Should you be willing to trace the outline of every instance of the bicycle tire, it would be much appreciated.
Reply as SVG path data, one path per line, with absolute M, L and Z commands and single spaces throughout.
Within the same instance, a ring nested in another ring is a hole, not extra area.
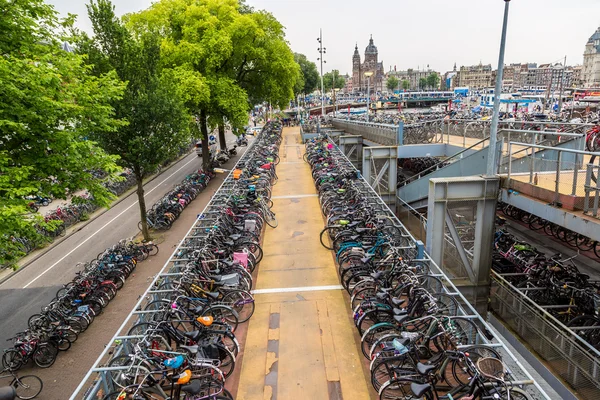
M 2 364 L 3 368 L 9 371 L 13 372 L 19 370 L 23 365 L 25 360 L 23 355 L 20 350 L 13 348 L 9 349 L 6 349 L 3 354 L 2 359 Z
M 43 381 L 38 377 L 34 375 L 24 375 L 16 378 L 11 382 L 11 386 L 15 387 L 17 398 L 24 400 L 32 399 L 39 395 L 43 388 Z

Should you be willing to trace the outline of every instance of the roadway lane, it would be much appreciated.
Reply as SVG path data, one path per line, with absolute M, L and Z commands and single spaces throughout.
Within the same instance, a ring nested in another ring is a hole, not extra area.
M 0 348 L 7 347 L 6 339 L 12 337 L 15 333 L 26 329 L 29 316 L 40 311 L 40 307 L 50 302 L 60 287 L 71 280 L 78 268 L 76 263 L 88 261 L 121 239 L 133 236 L 138 233 L 139 211 L 137 196 L 135 192 L 62 242 L 56 245 L 47 253 L 5 282 L 0 287 Z M 201 158 L 192 153 L 173 165 L 145 185 L 145 194 L 146 204 L 149 208 L 166 193 L 187 176 L 201 167 Z

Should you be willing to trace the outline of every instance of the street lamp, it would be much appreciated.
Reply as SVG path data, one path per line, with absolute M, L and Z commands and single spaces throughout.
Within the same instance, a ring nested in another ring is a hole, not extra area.
M 370 107 L 369 109 L 370 93 L 370 78 L 373 74 L 372 70 L 367 72 L 366 71 L 363 75 L 367 77 L 368 84 L 367 99 L 367 107 L 366 122 L 369 122 L 369 113 Z
M 320 65 L 321 93 L 321 117 L 324 117 L 324 93 L 323 72 L 323 63 L 327 63 L 326 62 L 323 58 L 323 54 L 327 53 L 326 52 L 326 48 L 323 47 L 322 40 L 322 29 L 320 29 L 320 36 L 316 39 L 318 40 L 320 47 L 316 50 L 319 51 L 320 57 L 316 60 L 320 61 Z
M 509 5 L 510 0 L 504 0 L 505 4 L 501 42 L 499 56 L 497 77 L 494 92 L 494 97 L 493 114 L 490 132 L 490 139 L 488 151 L 488 160 L 486 172 L 487 176 L 494 176 L 497 172 L 496 157 L 496 148 L 500 105 L 501 95 L 501 88 L 503 75 L 504 59 L 505 48 L 508 17 Z

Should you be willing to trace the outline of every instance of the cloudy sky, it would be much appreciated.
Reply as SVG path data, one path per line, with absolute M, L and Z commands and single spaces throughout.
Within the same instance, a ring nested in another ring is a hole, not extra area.
M 308 58 L 317 62 L 319 28 L 323 29 L 324 46 L 327 50 L 325 70 L 338 69 L 343 73 L 351 71 L 351 58 L 356 42 L 362 57 L 371 33 L 379 52 L 379 60 L 384 62 L 384 70 L 427 67 L 443 72 L 451 69 L 455 61 L 458 66 L 482 63 L 497 66 L 504 2 L 500 0 L 301 0 L 247 0 L 251 6 L 272 12 L 285 27 L 293 51 L 306 54 Z M 585 43 L 600 25 L 600 0 L 511 0 L 510 8 L 505 62 L 535 62 L 539 63 L 561 62 L 566 54 L 568 65 L 581 64 Z M 62 13 L 72 12 L 79 15 L 78 24 L 83 30 L 90 31 L 84 0 L 46 0 Z M 143 9 L 151 4 L 152 0 L 113 0 L 118 15 Z

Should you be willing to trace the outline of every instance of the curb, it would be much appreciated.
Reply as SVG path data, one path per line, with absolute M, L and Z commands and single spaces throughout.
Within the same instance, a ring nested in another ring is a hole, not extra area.
M 79 231 L 111 209 L 119 204 L 136 192 L 136 187 L 134 186 L 121 195 L 118 199 L 107 208 L 104 208 L 99 211 L 94 212 L 90 218 L 86 221 L 81 221 L 81 226 L 79 223 L 73 226 L 73 229 L 63 237 L 50 243 L 47 247 L 43 248 L 40 253 L 36 255 L 31 259 L 27 261 L 16 270 L 2 278 L 0 278 L 0 286 L 2 284 L 14 276 L 39 259 L 64 241 Z M 151 176 L 142 184 L 144 185 L 149 184 L 164 172 L 168 170 L 177 163 L 192 154 L 192 150 L 174 161 L 164 170 Z

